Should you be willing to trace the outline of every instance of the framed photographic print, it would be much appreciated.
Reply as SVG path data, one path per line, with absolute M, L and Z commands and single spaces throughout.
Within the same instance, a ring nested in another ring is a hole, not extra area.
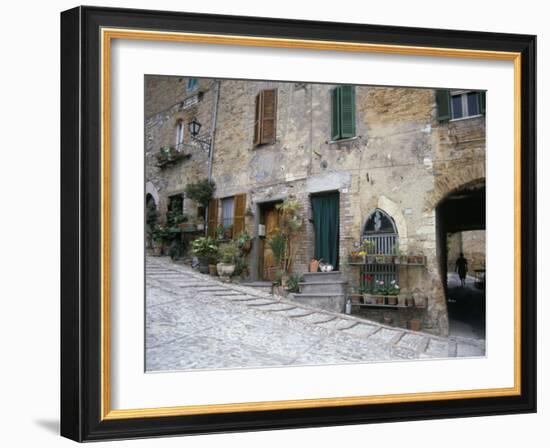
M 61 14 L 62 322 L 61 434 L 79 441 L 536 412 L 535 36 L 88 7 L 78 7 Z

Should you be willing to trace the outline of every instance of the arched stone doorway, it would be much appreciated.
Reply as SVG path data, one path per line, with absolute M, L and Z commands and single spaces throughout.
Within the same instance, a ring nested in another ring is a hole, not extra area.
M 154 228 L 158 221 L 158 215 L 157 202 L 152 194 L 148 193 L 147 192 L 145 200 L 145 235 L 146 239 L 145 243 L 147 248 L 152 248 L 153 244 L 153 234 Z
M 437 230 L 437 249 L 441 278 L 445 295 L 449 320 L 449 332 L 451 336 L 460 336 L 478 339 L 485 339 L 485 238 L 486 217 L 485 179 L 478 179 L 455 189 L 446 195 L 436 207 Z M 467 266 L 467 273 L 462 267 Z

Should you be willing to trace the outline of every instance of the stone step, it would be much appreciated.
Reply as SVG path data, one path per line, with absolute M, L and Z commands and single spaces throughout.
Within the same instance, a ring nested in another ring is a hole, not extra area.
M 309 294 L 295 293 L 289 295 L 289 299 L 293 302 L 298 304 L 320 309 L 323 310 L 333 312 L 343 312 L 345 307 L 345 300 L 346 298 L 345 294 L 326 293 L 322 294 L 323 293 Z
M 343 281 L 337 281 L 332 283 L 318 282 L 300 282 L 299 285 L 301 293 L 311 294 L 324 293 L 329 293 L 344 294 L 346 287 L 347 283 Z
M 302 281 L 305 283 L 313 282 L 318 283 L 334 283 L 342 280 L 342 276 L 341 272 L 337 271 L 332 271 L 334 272 L 329 272 L 325 273 L 321 272 L 311 273 L 313 272 L 304 273 L 302 276 Z
M 273 290 L 272 282 L 264 281 L 258 281 L 256 282 L 251 282 L 241 283 L 238 285 L 242 286 L 254 288 L 261 292 L 266 292 L 264 293 L 272 294 Z

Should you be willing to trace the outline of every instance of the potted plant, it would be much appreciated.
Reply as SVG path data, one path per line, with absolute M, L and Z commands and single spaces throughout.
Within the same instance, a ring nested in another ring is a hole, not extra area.
M 217 264 L 219 260 L 219 255 L 218 248 L 216 248 L 216 252 L 215 253 L 211 253 L 207 258 L 208 258 L 208 271 L 209 275 L 213 276 L 217 276 L 219 275 L 217 269 Z
M 217 269 L 218 273 L 221 277 L 228 278 L 234 273 L 236 261 L 239 253 L 237 246 L 234 242 L 227 242 L 229 243 L 224 243 L 219 246 L 218 250 L 220 262 L 217 265 Z
M 153 246 L 154 254 L 158 256 L 164 255 L 166 245 L 169 240 L 170 233 L 168 228 L 164 225 L 160 224 L 156 224 L 153 228 L 152 232 Z
M 249 233 L 245 230 L 245 231 L 241 232 L 238 237 L 237 239 L 237 243 L 240 249 L 243 253 L 249 253 L 252 247 L 252 239 Z
M 238 276 L 242 278 L 246 278 L 250 274 L 248 264 L 243 256 L 238 256 L 235 263 L 235 269 L 233 274 L 234 276 Z
M 268 268 L 267 276 L 271 281 L 275 281 L 277 273 L 280 269 L 284 255 L 285 250 L 286 246 L 286 241 L 285 237 L 281 232 L 277 232 L 270 237 L 267 242 L 273 254 L 275 265 L 272 267 Z
M 319 268 L 319 260 L 312 258 L 309 264 L 309 272 L 318 272 Z
M 295 293 L 299 292 L 299 288 L 300 276 L 294 274 L 290 274 L 286 282 L 285 288 L 286 290 L 287 291 L 291 293 Z
M 215 240 L 210 237 L 200 237 L 195 239 L 191 244 L 193 254 L 197 256 L 199 263 L 199 268 L 200 272 L 204 273 L 208 273 L 209 269 L 208 267 L 215 258 L 218 252 L 218 247 Z
M 196 202 L 201 206 L 205 208 L 208 206 L 209 202 L 212 198 L 215 191 L 216 187 L 214 182 L 207 179 L 203 179 L 195 183 L 191 183 L 187 185 L 185 189 L 185 193 L 186 197 Z
M 387 296 L 387 304 L 390 305 L 398 305 L 399 301 L 400 286 L 397 284 L 396 280 L 392 280 L 389 285 L 386 292 Z
M 233 234 L 233 225 L 231 224 L 226 226 L 225 225 L 223 232 L 223 239 L 228 240 L 232 238 Z
M 420 331 L 422 327 L 422 321 L 419 319 L 411 319 L 409 322 L 409 329 L 413 331 Z

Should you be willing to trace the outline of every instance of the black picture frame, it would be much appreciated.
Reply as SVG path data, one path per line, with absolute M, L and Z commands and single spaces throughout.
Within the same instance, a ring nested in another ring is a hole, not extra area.
M 536 36 L 526 35 L 324 22 L 92 7 L 78 7 L 61 13 L 61 392 L 61 435 L 79 441 L 308 427 L 536 412 L 536 95 Z M 111 419 L 101 419 L 101 247 L 101 160 L 100 143 L 101 135 L 100 30 L 104 27 L 326 41 L 367 43 L 520 53 L 521 57 L 521 242 L 521 352 L 520 356 L 521 394 L 514 396 L 476 398 L 399 403 L 340 406 L 176 416 Z

